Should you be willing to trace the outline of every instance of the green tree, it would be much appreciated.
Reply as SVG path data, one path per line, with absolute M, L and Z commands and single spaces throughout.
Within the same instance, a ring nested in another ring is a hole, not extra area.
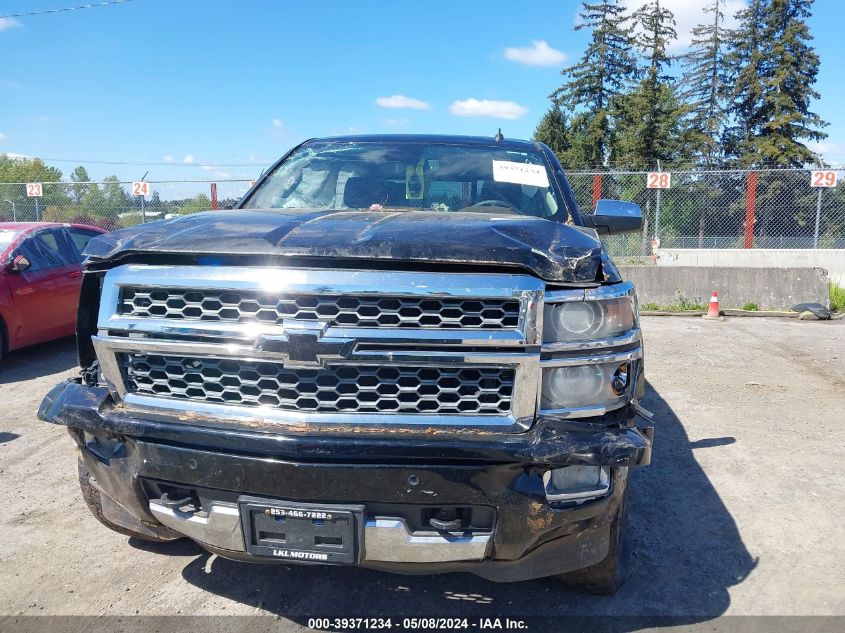
M 564 114 L 556 103 L 554 102 L 538 124 L 533 135 L 534 140 L 546 144 L 555 154 L 563 164 L 565 156 L 569 149 L 569 136 L 566 118 Z
M 614 164 L 640 168 L 653 168 L 659 161 L 678 162 L 689 154 L 689 137 L 683 121 L 689 110 L 677 97 L 674 86 L 674 79 L 667 73 L 672 60 L 667 51 L 669 44 L 677 37 L 674 26 L 675 22 L 672 12 L 661 6 L 659 0 L 652 0 L 636 11 L 634 17 L 641 31 L 638 40 L 638 45 L 648 64 L 644 78 L 640 81 L 633 92 L 615 97 L 613 112 L 616 140 L 612 157 Z
M 810 17 L 813 0 L 772 0 L 767 12 L 763 33 L 763 37 L 770 47 L 768 63 L 764 64 L 765 90 L 762 101 L 764 122 L 756 142 L 756 151 L 763 163 L 797 167 L 819 161 L 818 155 L 807 147 L 801 140 L 820 141 L 828 136 L 819 129 L 827 125 L 820 116 L 809 110 L 811 100 L 821 96 L 814 88 L 820 61 L 819 56 L 809 44 L 812 40 L 806 20 Z
M 710 22 L 695 26 L 692 31 L 692 41 L 689 51 L 680 58 L 685 68 L 680 85 L 686 87 L 678 96 L 690 107 L 689 130 L 690 143 L 698 161 L 706 165 L 713 165 L 721 161 L 723 132 L 726 118 L 725 43 L 728 37 L 728 30 L 724 27 L 723 0 L 710 0 L 703 11 L 712 15 Z
M 63 185 L 43 185 L 43 196 L 38 199 L 38 214 L 36 214 L 36 199 L 26 196 L 25 183 L 51 183 L 61 181 L 62 173 L 59 169 L 47 166 L 39 159 L 12 158 L 4 154 L 0 154 L 0 206 L 2 217 L 13 217 L 12 209 L 14 205 L 14 215 L 20 220 L 31 221 L 44 216 L 48 206 L 61 206 L 67 203 Z
M 726 60 L 733 76 L 730 109 L 734 123 L 726 140 L 733 156 L 743 166 L 769 165 L 799 167 L 820 160 L 805 144 L 806 140 L 821 140 L 827 136 L 821 129 L 828 124 L 810 110 L 811 100 L 820 97 L 814 88 L 820 60 L 818 55 L 808 43 L 813 40 L 805 20 L 811 15 L 812 0 L 752 0 L 749 6 L 737 14 L 740 24 L 730 37 L 730 52 Z
M 766 89 L 763 74 L 763 68 L 766 61 L 768 44 L 763 39 L 763 25 L 766 13 L 765 0 L 751 0 L 749 6 L 735 14 L 738 21 L 738 27 L 729 33 L 728 50 L 725 60 L 729 78 L 728 85 L 729 111 L 733 124 L 726 130 L 725 143 L 728 154 L 744 166 L 749 166 L 759 162 L 759 154 L 756 150 L 755 139 L 763 124 L 763 96 Z
M 180 215 L 205 211 L 209 210 L 211 206 L 210 198 L 204 194 L 199 194 L 193 198 L 186 199 L 179 204 L 177 211 Z
M 560 71 L 567 81 L 550 95 L 553 100 L 574 114 L 572 127 L 577 130 L 577 149 L 572 156 L 579 166 L 605 165 L 613 143 L 613 132 L 608 110 L 614 98 L 628 90 L 638 75 L 637 61 L 633 52 L 633 42 L 631 18 L 617 0 L 607 0 L 595 3 L 584 2 L 580 14 L 581 21 L 574 29 L 592 28 L 590 43 L 578 63 Z
M 82 166 L 77 166 L 71 174 L 70 178 L 74 184 L 69 187 L 69 194 L 73 201 L 79 204 L 92 186 L 88 184 L 90 179 L 86 169 Z

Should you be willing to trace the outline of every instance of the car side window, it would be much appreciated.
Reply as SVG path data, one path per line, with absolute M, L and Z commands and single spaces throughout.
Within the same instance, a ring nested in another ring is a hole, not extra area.
M 81 263 L 85 257 L 81 254 L 90 240 L 95 237 L 101 234 L 95 231 L 78 228 L 68 228 L 66 230 L 70 237 L 77 251 L 77 261 Z
M 78 258 L 69 239 L 60 230 L 51 229 L 39 231 L 23 240 L 15 255 L 22 255 L 30 261 L 29 273 L 63 267 L 78 262 Z

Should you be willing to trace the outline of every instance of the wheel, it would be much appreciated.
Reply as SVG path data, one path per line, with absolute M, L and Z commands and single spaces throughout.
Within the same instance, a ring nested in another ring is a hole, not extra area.
M 150 534 L 140 533 L 113 523 L 104 517 L 102 509 L 102 504 L 99 490 L 94 486 L 92 482 L 96 481 L 88 470 L 83 461 L 79 458 L 78 463 L 78 468 L 79 482 L 83 498 L 91 514 L 101 523 L 110 529 L 118 533 L 131 537 L 146 541 L 159 542 L 167 542 L 174 539 L 162 538 L 158 538 Z
M 564 574 L 558 575 L 557 579 L 565 584 L 575 586 L 589 593 L 604 595 L 613 595 L 620 589 L 624 582 L 626 576 L 630 555 L 630 545 L 625 525 L 627 501 L 627 489 L 610 527 L 610 542 L 608 554 L 605 559 L 589 567 Z

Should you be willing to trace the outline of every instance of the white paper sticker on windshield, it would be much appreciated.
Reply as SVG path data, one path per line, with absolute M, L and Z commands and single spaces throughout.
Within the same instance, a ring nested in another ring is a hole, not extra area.
M 545 166 L 534 164 L 493 160 L 493 175 L 494 181 L 541 187 L 549 187 L 548 175 Z

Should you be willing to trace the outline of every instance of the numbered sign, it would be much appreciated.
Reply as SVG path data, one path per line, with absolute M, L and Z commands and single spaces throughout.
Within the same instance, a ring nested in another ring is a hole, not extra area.
M 133 181 L 131 190 L 133 196 L 141 196 L 145 197 L 149 196 L 150 191 L 150 187 L 148 182 L 142 181 Z
M 833 188 L 837 186 L 837 172 L 832 170 L 813 170 L 811 173 L 811 187 L 816 187 Z
M 649 172 L 647 175 L 647 188 L 652 189 L 669 189 L 671 186 L 671 172 Z
M 41 183 L 26 183 L 26 197 L 43 197 L 43 188 Z

